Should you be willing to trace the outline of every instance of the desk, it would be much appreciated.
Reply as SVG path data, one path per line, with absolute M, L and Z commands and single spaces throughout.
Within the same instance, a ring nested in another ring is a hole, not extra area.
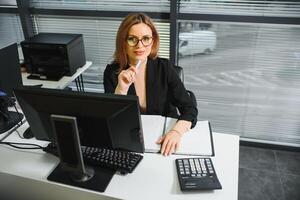
M 42 80 L 28 79 L 27 76 L 31 74 L 26 73 L 22 73 L 22 79 L 23 85 L 29 86 L 38 85 L 42 84 L 42 88 L 59 89 L 63 89 L 68 86 L 71 82 L 75 80 L 76 85 L 78 90 L 80 91 L 80 90 L 84 91 L 82 76 L 82 73 L 89 68 L 92 64 L 92 62 L 88 61 L 87 61 L 85 65 L 77 69 L 76 73 L 75 73 L 71 76 L 63 76 L 60 80 L 56 81 Z
M 150 200 L 161 199 L 166 200 L 170 199 L 174 200 L 181 199 L 188 200 L 192 199 L 219 200 L 237 200 L 238 196 L 238 174 L 239 152 L 239 136 L 218 133 L 214 133 L 215 150 L 216 156 L 212 158 L 216 171 L 223 188 L 222 190 L 182 193 L 179 186 L 174 159 L 182 156 L 174 156 L 164 157 L 158 154 L 144 154 L 144 158 L 134 171 L 134 172 L 125 176 L 117 174 L 113 177 L 105 192 L 101 193 L 47 181 L 47 177 L 59 162 L 59 159 L 51 155 L 38 150 L 29 151 L 14 149 L 8 146 L 0 145 L 0 157 L 1 161 L 0 170 L 0 189 L 1 199 L 27 199 L 34 200 L 45 199 L 49 200 L 66 199 L 82 199 L 86 200 L 103 199 L 123 199 Z M 48 142 L 38 141 L 33 139 L 27 140 L 21 139 L 14 133 L 5 139 L 6 142 L 17 142 L 38 143 L 45 146 Z M 27 122 L 19 130 L 20 133 L 28 127 Z

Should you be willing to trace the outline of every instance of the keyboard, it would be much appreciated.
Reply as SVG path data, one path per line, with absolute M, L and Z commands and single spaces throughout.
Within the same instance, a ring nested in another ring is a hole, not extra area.
M 83 155 L 84 161 L 85 161 L 89 164 L 93 165 L 97 165 L 114 169 L 118 171 L 122 174 L 124 174 L 131 173 L 142 159 L 144 157 L 141 155 L 136 153 L 130 152 L 120 151 L 102 148 L 88 147 L 82 146 L 81 148 Z
M 218 189 L 222 189 L 222 187 L 218 179 L 212 162 L 210 158 L 179 158 L 181 159 L 176 159 L 176 165 L 179 183 L 182 191 L 208 190 Z
M 91 147 L 81 146 L 81 149 L 84 162 L 91 165 L 106 167 L 113 169 L 123 174 L 131 173 L 136 167 L 142 159 L 144 157 L 141 155 L 136 153 L 116 150 L 114 150 L 103 148 Z M 53 143 L 49 143 L 49 145 L 43 149 L 45 152 L 58 156 L 57 146 Z

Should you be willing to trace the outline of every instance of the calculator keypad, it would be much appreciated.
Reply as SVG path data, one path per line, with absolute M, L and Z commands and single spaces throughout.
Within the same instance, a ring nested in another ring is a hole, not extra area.
M 183 158 L 181 159 L 176 159 L 176 163 L 179 181 L 182 190 L 213 189 L 220 189 L 222 188 L 216 175 L 212 162 L 210 158 Z
M 215 173 L 211 163 L 210 159 L 198 158 L 191 158 L 189 159 L 179 159 L 178 161 L 179 173 L 185 177 L 205 177 Z

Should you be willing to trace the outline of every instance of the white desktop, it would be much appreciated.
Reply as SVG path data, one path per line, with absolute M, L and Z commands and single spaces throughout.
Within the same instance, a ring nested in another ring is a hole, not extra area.
M 24 72 L 23 74 L 22 72 L 22 79 L 23 85 L 28 86 L 43 85 L 40 87 L 44 88 L 55 89 L 63 89 L 66 87 L 73 81 L 81 75 L 82 75 L 82 73 L 90 67 L 91 67 L 92 63 L 91 61 L 87 61 L 85 65 L 77 69 L 76 73 L 75 73 L 71 76 L 63 76 L 60 80 L 56 81 L 43 80 L 29 79 L 27 78 L 30 74 Z
M 59 158 L 39 150 L 20 150 L 4 145 L 0 145 L 0 157 L 1 161 L 0 170 L 0 189 L 1 199 L 29 199 L 33 200 L 38 199 L 83 199 L 87 200 L 100 199 L 152 199 L 185 199 L 200 199 L 211 200 L 209 199 L 221 200 L 228 199 L 233 200 L 238 198 L 238 174 L 239 152 L 239 136 L 217 133 L 213 133 L 215 152 L 215 156 L 211 157 L 217 174 L 223 188 L 223 190 L 190 192 L 182 192 L 179 186 L 175 164 L 175 159 L 189 156 L 173 155 L 167 157 L 154 153 L 147 153 L 143 154 L 144 158 L 132 173 L 125 175 L 115 174 L 104 193 L 100 193 L 84 189 L 56 183 L 48 181 L 47 177 L 57 165 L 59 162 Z M 15 131 L 14 133 L 5 138 L 4 142 L 11 142 L 34 143 L 46 146 L 48 142 L 31 139 L 21 139 Z M 18 130 L 21 135 L 28 126 L 26 122 Z M 151 124 L 143 124 L 143 126 L 151 126 Z

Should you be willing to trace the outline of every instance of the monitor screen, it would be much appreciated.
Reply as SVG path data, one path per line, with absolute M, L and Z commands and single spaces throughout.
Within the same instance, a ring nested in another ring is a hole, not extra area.
M 10 100 L 13 95 L 13 88 L 18 87 L 22 84 L 21 72 L 17 44 L 15 43 L 10 45 L 9 45 L 0 49 L 0 134 L 4 133 L 12 128 L 18 124 L 22 119 L 23 115 L 17 112 L 11 111 L 8 110 L 8 107 L 13 105 L 13 101 Z
M 73 91 L 46 89 L 27 87 L 20 87 L 14 91 L 18 102 L 26 118 L 35 137 L 40 140 L 44 140 L 55 141 L 50 118 L 51 114 L 58 115 L 63 115 L 72 117 L 76 117 L 77 121 L 81 145 L 99 147 L 110 148 L 120 150 L 132 151 L 142 153 L 144 152 L 144 145 L 138 98 L 137 96 L 121 95 L 97 93 L 77 92 Z
M 10 97 L 13 95 L 13 88 L 15 88 L 21 85 L 22 85 L 22 80 L 20 68 L 20 64 L 17 45 L 16 43 L 10 45 L 0 49 L 0 90 L 4 92 Z

